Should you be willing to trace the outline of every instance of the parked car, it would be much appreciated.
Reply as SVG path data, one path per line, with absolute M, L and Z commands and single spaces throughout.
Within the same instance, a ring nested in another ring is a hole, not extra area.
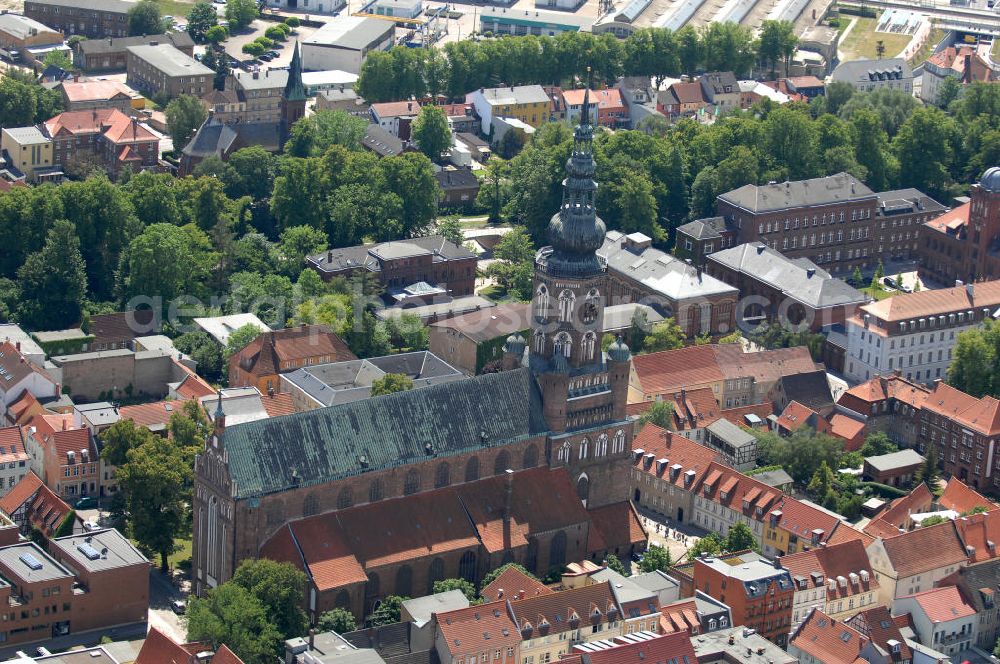
M 186 603 L 182 600 L 175 600 L 171 602 L 171 608 L 175 613 L 179 615 L 183 615 L 186 611 Z
M 280 53 L 276 51 L 272 50 L 266 52 L 265 55 L 268 55 L 272 57 L 270 58 L 278 58 L 280 55 Z
M 259 56 L 260 61 L 261 60 L 269 62 L 273 60 L 273 56 L 267 53 L 265 53 Z
M 76 501 L 75 506 L 76 509 L 92 509 L 97 507 L 97 503 L 96 499 L 90 496 L 85 496 Z
M 897 287 L 896 283 L 894 278 L 890 277 L 884 277 L 882 281 L 884 286 L 892 289 L 896 289 Z
M 83 525 L 85 530 L 89 532 L 99 530 L 100 528 L 99 524 L 95 521 L 86 521 Z

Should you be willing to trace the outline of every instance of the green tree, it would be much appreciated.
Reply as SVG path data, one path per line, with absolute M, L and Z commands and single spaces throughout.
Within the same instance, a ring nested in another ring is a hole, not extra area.
M 669 549 L 655 545 L 649 545 L 638 564 L 639 570 L 644 573 L 659 571 L 665 572 L 672 568 L 674 563 Z
M 824 97 L 826 104 L 825 108 L 826 112 L 835 115 L 839 114 L 841 107 L 849 101 L 854 95 L 856 91 L 854 87 L 850 82 L 842 81 L 837 81 L 829 84 L 826 88 Z
M 371 396 L 381 396 L 403 391 L 407 391 L 413 388 L 413 383 L 411 379 L 404 374 L 399 374 L 389 373 L 384 376 L 373 381 L 371 387 Z
M 728 552 L 735 552 L 747 550 L 759 551 L 759 545 L 753 533 L 745 521 L 739 521 L 729 529 L 723 548 Z
M 856 266 L 852 276 L 851 280 L 855 286 L 860 286 L 863 282 L 863 276 L 859 267 Z
M 122 419 L 105 430 L 99 435 L 103 445 L 100 457 L 108 464 L 118 467 L 127 464 L 129 451 L 136 449 L 147 443 L 155 443 L 154 434 L 146 427 L 137 424 L 132 420 Z
M 174 339 L 174 346 L 179 350 L 193 359 L 196 363 L 199 374 L 210 380 L 217 380 L 221 379 L 222 357 L 219 346 L 211 336 L 201 331 L 196 331 L 183 334 Z
M 243 44 L 241 48 L 242 52 L 253 57 L 258 57 L 266 52 L 268 48 L 258 41 L 254 41 Z
M 828 468 L 839 468 L 838 460 L 843 450 L 843 441 L 823 433 L 817 433 L 807 426 L 796 430 L 790 437 L 782 437 L 772 432 L 750 431 L 757 437 L 760 462 L 764 465 L 779 465 L 786 469 L 798 485 L 807 485 L 824 462 Z
M 938 109 L 930 107 L 923 107 L 915 110 L 901 127 L 891 145 L 900 165 L 899 182 L 901 186 L 914 187 L 942 200 L 946 197 L 951 180 L 950 171 L 959 139 L 958 131 L 953 119 Z
M 187 641 L 208 642 L 216 649 L 225 643 L 245 664 L 271 664 L 279 655 L 282 641 L 280 633 L 268 619 L 265 607 L 259 599 L 242 586 L 229 582 L 208 591 L 205 597 L 192 597 L 187 610 Z
M 877 431 L 870 434 L 866 437 L 864 445 L 860 449 L 861 454 L 866 457 L 889 454 L 898 451 L 898 447 L 891 441 L 886 433 L 881 431 Z
M 917 472 L 915 479 L 916 483 L 924 482 L 933 493 L 938 494 L 938 483 L 941 476 L 941 472 L 938 461 L 938 453 L 935 445 L 931 444 L 926 454 L 924 463 Z
M 206 110 L 200 100 L 192 95 L 181 95 L 170 101 L 165 110 L 169 133 L 173 142 L 174 149 L 179 151 L 185 147 L 191 137 L 204 122 L 207 116 Z
M 447 117 L 442 108 L 434 105 L 424 105 L 412 125 L 412 137 L 421 151 L 432 161 L 438 160 L 443 152 L 451 146 L 451 130 L 448 124 Z
M 231 582 L 244 588 L 259 600 L 265 611 L 267 621 L 275 627 L 283 640 L 304 634 L 308 626 L 307 616 L 302 608 L 304 604 L 306 581 L 306 575 L 290 563 L 263 559 L 249 559 L 242 562 L 233 576 Z
M 212 430 L 212 425 L 204 411 L 196 401 L 190 399 L 182 405 L 180 409 L 174 411 L 168 422 L 168 430 L 171 438 L 183 448 L 196 448 L 200 451 Z
M 186 462 L 179 446 L 170 441 L 158 441 L 150 444 L 142 444 L 128 451 L 126 463 L 118 467 L 117 478 L 125 501 L 129 533 L 146 552 L 159 555 L 161 570 L 166 571 L 168 567 L 167 557 L 176 550 L 175 539 L 184 532 L 186 507 L 182 499 L 185 485 L 190 482 L 192 470 Z
M 604 566 L 612 571 L 627 577 L 631 575 L 620 558 L 613 554 L 606 556 L 603 562 Z
M 673 316 L 654 325 L 651 331 L 644 340 L 643 351 L 648 353 L 666 350 L 675 350 L 683 347 L 685 342 L 686 336 L 683 330 L 677 323 Z
M 227 40 L 229 36 L 229 32 L 224 26 L 218 25 L 214 25 L 207 29 L 204 34 L 204 40 L 213 45 L 217 46 Z
M 475 585 L 466 579 L 460 578 L 451 578 L 433 582 L 432 591 L 435 594 L 446 592 L 453 590 L 458 590 L 462 592 L 470 602 L 475 603 L 478 597 Z
M 128 31 L 130 36 L 154 35 L 162 33 L 165 28 L 158 3 L 154 0 L 140 0 L 128 10 Z
M 235 353 L 241 350 L 248 344 L 259 336 L 263 332 L 260 328 L 252 324 L 246 324 L 234 330 L 227 340 L 224 356 L 226 360 Z
M 324 231 L 308 226 L 294 226 L 286 229 L 281 233 L 277 247 L 277 255 L 281 263 L 282 271 L 289 276 L 297 275 L 301 273 L 305 265 L 306 257 L 318 254 L 327 248 L 329 241 Z
M 948 109 L 952 102 L 958 99 L 962 90 L 962 85 L 956 77 L 950 76 L 946 76 L 938 90 L 937 98 L 935 102 L 938 107 L 942 109 Z
M 161 298 L 164 305 L 181 295 L 196 296 L 204 291 L 205 283 L 219 256 L 212 249 L 210 240 L 205 233 L 192 225 L 180 227 L 170 224 L 152 224 L 131 242 L 122 254 L 118 275 L 118 290 L 121 298 L 126 301 L 135 296 L 153 296 Z
M 249 26 L 259 15 L 258 3 L 254 0 L 226 0 L 225 16 L 232 30 L 242 30 Z
M 43 59 L 43 63 L 46 67 L 53 66 L 57 67 L 66 71 L 71 71 L 73 68 L 73 63 L 71 57 L 64 51 L 58 50 L 48 51 Z
M 296 122 L 291 129 L 291 135 L 285 149 L 287 154 L 298 157 L 321 156 L 334 144 L 356 151 L 361 149 L 361 144 L 367 125 L 365 120 L 339 110 L 321 110 Z
M 224 179 L 226 195 L 234 200 L 244 196 L 249 196 L 255 201 L 262 201 L 270 196 L 278 169 L 278 157 L 260 146 L 250 146 L 233 152 L 228 159 L 227 165 L 231 170 L 226 171 L 227 175 Z
M 927 527 L 939 524 L 948 521 L 943 515 L 936 514 L 922 520 L 920 523 L 920 527 Z
M 357 630 L 357 624 L 354 615 L 348 610 L 343 608 L 337 607 L 320 615 L 316 625 L 318 629 L 325 632 L 331 631 L 341 634 L 345 634 Z
M 436 234 L 440 235 L 450 242 L 458 246 L 463 246 L 464 242 L 464 237 L 461 224 L 457 218 L 449 217 L 439 221 L 435 230 Z
M 410 598 L 395 595 L 391 595 L 384 598 L 379 605 L 370 618 L 369 624 L 373 627 L 388 625 L 400 622 L 401 618 L 401 611 L 402 603 Z
M 835 479 L 833 472 L 824 460 L 813 475 L 807 487 L 808 493 L 814 497 L 818 497 L 822 500 L 833 487 Z
M 200 1 L 194 4 L 187 16 L 188 22 L 187 31 L 193 40 L 200 43 L 206 40 L 207 32 L 212 28 L 218 26 L 218 15 L 212 3 Z
M 673 430 L 675 425 L 674 420 L 674 408 L 672 402 L 667 402 L 660 400 L 656 400 L 639 416 L 639 421 L 641 425 L 652 424 L 666 430 Z
M 29 255 L 17 273 L 21 296 L 19 320 L 30 328 L 39 329 L 60 329 L 73 326 L 80 322 L 87 284 L 86 267 L 80 251 L 80 242 L 73 224 L 66 221 L 56 221 L 46 236 L 45 245 L 38 251 Z
M 698 540 L 687 552 L 688 560 L 693 560 L 704 555 L 719 555 L 722 551 L 723 545 L 723 541 L 717 533 L 713 532 L 709 532 Z
M 998 393 L 996 389 L 1000 384 L 1000 357 L 997 352 L 1000 347 L 1000 326 L 990 320 L 985 320 L 982 328 L 973 328 L 960 333 L 957 337 L 952 362 L 948 369 L 948 384 L 977 398 Z

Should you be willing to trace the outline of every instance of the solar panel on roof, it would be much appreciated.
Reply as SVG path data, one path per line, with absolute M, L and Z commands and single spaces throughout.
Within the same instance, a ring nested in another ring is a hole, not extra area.
M 41 570 L 43 567 L 42 563 L 31 553 L 24 553 L 19 556 L 20 561 L 32 570 L 35 571 Z
M 77 549 L 86 557 L 90 560 L 96 560 L 100 558 L 100 553 L 93 547 L 88 543 L 77 544 Z

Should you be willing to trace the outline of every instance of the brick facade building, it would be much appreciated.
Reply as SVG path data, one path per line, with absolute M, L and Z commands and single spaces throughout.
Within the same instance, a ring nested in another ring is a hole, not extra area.
M 136 4 L 130 0 L 26 0 L 24 7 L 24 15 L 69 36 L 74 35 L 82 35 L 90 39 L 113 37 L 125 37 L 128 33 L 128 10 Z
M 1000 277 L 1000 191 L 1000 168 L 994 167 L 987 170 L 978 183 L 971 186 L 970 201 L 925 223 L 922 229 L 922 239 L 920 247 L 920 273 L 945 284 L 951 284 L 958 280 L 969 282 Z
M 45 132 L 53 141 L 53 163 L 64 167 L 75 164 L 79 167 L 92 162 L 104 168 L 112 177 L 116 177 L 124 168 L 129 167 L 135 172 L 156 167 L 159 161 L 159 137 L 136 119 L 115 108 L 70 111 L 57 115 L 44 123 Z
M 192 576 L 198 593 L 228 580 L 241 560 L 264 555 L 291 560 L 310 571 L 310 611 L 332 605 L 346 606 L 359 616 L 367 615 L 381 598 L 390 594 L 425 593 L 432 579 L 458 575 L 474 581 L 504 561 L 513 560 L 543 574 L 571 560 L 630 550 L 643 531 L 626 500 L 626 473 L 633 432 L 625 411 L 631 351 L 619 341 L 601 353 L 600 339 L 607 274 L 596 253 L 604 238 L 604 225 L 594 210 L 592 130 L 585 118 L 576 131 L 563 205 L 552 221 L 553 246 L 540 251 L 536 264 L 531 338 L 527 366 L 521 366 L 529 342 L 517 335 L 508 338 L 503 359 L 505 371 L 267 420 L 228 426 L 220 404 L 215 416 L 215 431 L 195 463 Z M 370 537 L 372 527 L 384 529 L 381 536 Z M 416 240 L 389 245 L 418 246 Z

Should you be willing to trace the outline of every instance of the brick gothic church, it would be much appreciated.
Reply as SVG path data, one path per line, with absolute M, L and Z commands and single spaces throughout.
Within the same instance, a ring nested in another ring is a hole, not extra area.
M 309 577 L 308 609 L 313 616 L 339 605 L 363 617 L 386 595 L 420 596 L 429 593 L 435 580 L 461 576 L 475 582 L 502 562 L 517 561 L 542 575 L 571 561 L 613 554 L 627 556 L 646 539 L 627 497 L 626 476 L 633 432 L 625 411 L 631 354 L 620 340 L 603 353 L 600 346 L 607 271 L 595 252 L 604 240 L 605 225 L 596 214 L 592 129 L 584 112 L 567 165 L 562 205 L 549 226 L 550 243 L 536 257 L 531 340 L 515 335 L 506 341 L 503 372 L 316 410 L 227 427 L 220 401 L 214 433 L 195 462 L 193 573 L 197 593 L 230 579 L 241 560 L 260 556 L 293 562 Z

